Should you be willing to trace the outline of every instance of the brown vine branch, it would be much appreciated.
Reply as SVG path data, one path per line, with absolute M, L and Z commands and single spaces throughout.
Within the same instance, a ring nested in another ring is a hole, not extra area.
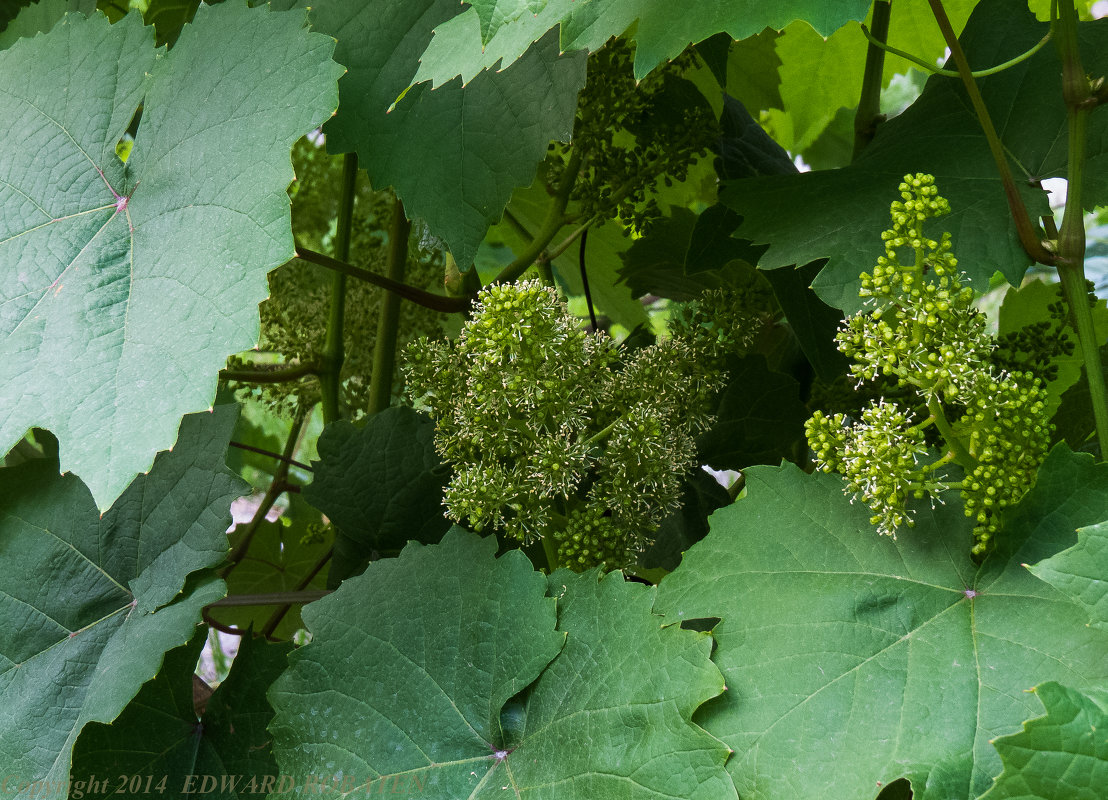
M 429 309 L 446 313 L 464 312 L 472 302 L 472 296 L 450 297 L 439 295 L 402 283 L 395 281 L 366 269 L 362 268 L 303 247 L 298 244 L 296 248 L 296 256 L 301 259 L 372 284 L 385 289 L 403 298 Z
M 296 593 L 309 594 L 304 590 L 331 559 L 333 555 L 333 546 L 325 553 L 301 580 L 296 587 Z M 274 611 L 263 627 L 260 633 L 268 639 L 272 637 L 277 627 L 292 606 L 286 603 Z M 322 592 L 326 594 L 330 592 Z
M 242 560 L 245 556 L 254 536 L 278 497 L 289 488 L 287 481 L 291 460 L 307 418 L 307 409 L 301 405 L 297 410 L 278 468 L 255 513 L 245 529 L 241 539 L 228 556 L 229 563 L 219 571 L 220 578 L 226 578 Z
M 241 636 L 245 635 L 247 631 L 242 629 L 232 627 L 224 624 L 213 618 L 209 611 L 210 606 L 206 606 L 201 609 L 203 622 L 213 629 L 225 634 L 237 636 Z
M 280 454 L 240 442 L 230 441 L 230 446 L 243 450 L 266 456 L 287 463 L 292 466 L 309 471 L 314 471 L 311 466 L 292 459 Z
M 1056 255 L 1046 248 L 1037 234 L 1012 174 L 1005 152 L 974 78 L 965 54 L 949 20 L 941 0 L 928 0 L 934 16 L 954 59 L 970 100 L 984 133 L 1000 175 L 1012 217 L 1015 223 L 1021 244 L 1025 251 L 1033 260 L 1046 265 L 1055 265 Z
M 319 368 L 314 362 L 294 365 L 279 364 L 275 365 L 259 365 L 249 368 L 229 368 L 220 371 L 220 379 L 255 384 L 279 383 L 295 381 L 308 376 L 317 375 Z

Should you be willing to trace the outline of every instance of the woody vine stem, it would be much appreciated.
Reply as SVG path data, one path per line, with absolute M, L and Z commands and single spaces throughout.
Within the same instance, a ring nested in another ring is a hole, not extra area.
M 1103 77 L 1091 82 L 1082 66 L 1077 37 L 1077 13 L 1072 0 L 1058 0 L 1051 5 L 1051 26 L 1063 66 L 1063 96 L 1068 113 L 1067 201 L 1057 242 L 1040 240 L 1020 195 L 1006 159 L 1003 146 L 990 118 L 968 62 L 940 0 L 929 0 L 933 13 L 946 41 L 988 142 L 1003 182 L 1010 209 L 1025 250 L 1036 262 L 1056 267 L 1078 338 L 1091 398 L 1099 446 L 1103 458 L 1108 452 L 1108 396 L 1090 308 L 1088 304 L 1084 266 L 1085 236 L 1082 203 L 1082 184 L 1086 147 L 1088 116 L 1102 100 L 1099 90 L 1103 85 Z

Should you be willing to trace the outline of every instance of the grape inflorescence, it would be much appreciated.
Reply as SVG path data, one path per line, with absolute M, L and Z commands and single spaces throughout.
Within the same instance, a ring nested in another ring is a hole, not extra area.
M 694 339 L 674 336 L 628 354 L 605 334 L 585 332 L 553 288 L 536 281 L 492 285 L 480 291 L 473 315 L 455 341 L 417 341 L 407 348 L 405 373 L 412 399 L 436 419 L 436 448 L 455 471 L 444 497 L 448 517 L 479 530 L 498 530 L 524 544 L 541 538 L 558 564 L 580 569 L 605 563 L 609 568 L 629 566 L 647 546 L 663 517 L 678 507 L 685 475 L 696 466 L 695 435 L 711 424 L 711 401 L 722 378 Z
M 872 510 L 871 522 L 885 535 L 915 524 L 909 502 L 927 497 L 941 501 L 946 491 L 960 491 L 966 514 L 974 520 L 972 553 L 979 557 L 989 550 L 1000 525 L 999 512 L 1021 499 L 1032 483 L 1049 445 L 1051 427 L 1046 412 L 1046 396 L 1040 379 L 1030 371 L 997 369 L 994 359 L 995 341 L 986 333 L 984 316 L 974 307 L 975 291 L 963 285 L 948 232 L 935 241 L 924 234 L 924 222 L 950 212 L 949 203 L 938 194 L 932 175 L 907 175 L 899 187 L 901 199 L 891 204 L 892 227 L 882 233 L 885 249 L 872 271 L 861 274 L 860 296 L 867 298 L 867 309 L 848 320 L 837 336 L 839 349 L 853 361 L 849 371 L 857 382 L 892 381 L 915 401 L 907 404 L 880 398 L 862 411 L 856 422 L 841 413 L 827 416 L 817 411 L 806 424 L 808 440 L 821 470 L 843 474 L 848 492 L 855 494 Z M 935 430 L 944 451 L 936 455 L 926 439 Z M 902 264 L 902 253 L 911 253 L 911 260 Z

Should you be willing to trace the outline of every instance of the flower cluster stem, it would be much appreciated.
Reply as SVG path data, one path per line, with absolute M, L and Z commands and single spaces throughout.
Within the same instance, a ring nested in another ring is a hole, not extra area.
M 500 272 L 494 282 L 510 282 L 515 280 L 542 256 L 550 243 L 566 223 L 566 209 L 581 166 L 582 156 L 575 148 L 571 153 L 564 171 L 562 181 L 555 195 L 541 228 L 513 261 Z
M 933 419 L 936 427 L 942 436 L 949 451 L 959 463 L 968 470 L 975 466 L 977 461 L 964 447 L 944 414 L 941 403 L 938 398 L 933 396 L 927 402 L 928 413 Z

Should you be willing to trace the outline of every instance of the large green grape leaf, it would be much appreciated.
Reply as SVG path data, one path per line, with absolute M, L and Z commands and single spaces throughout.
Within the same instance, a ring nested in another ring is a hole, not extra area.
M 370 417 L 362 428 L 341 420 L 326 427 L 318 441 L 320 460 L 313 463 L 313 482 L 304 488 L 304 498 L 325 514 L 338 529 L 328 583 L 332 589 L 349 576 L 360 573 L 380 551 L 399 551 L 410 539 L 427 544 L 439 541 L 450 525 L 443 512 L 442 493 L 451 473 L 434 449 L 434 421 L 408 407 L 392 407 Z
M 932 76 L 921 96 L 907 111 L 879 128 L 876 137 L 856 162 L 843 169 L 738 181 L 721 191 L 721 199 L 745 218 L 736 235 L 770 245 L 759 266 L 770 269 L 826 258 L 830 261 L 813 284 L 827 304 L 852 312 L 860 307 L 858 274 L 871 268 L 884 247 L 877 233 L 889 226 L 888 209 L 904 173 L 925 172 L 935 175 L 940 193 L 949 199 L 954 213 L 932 223 L 932 231 L 951 231 L 958 261 L 973 285 L 983 289 L 997 269 L 1016 282 L 1030 262 L 1018 242 L 998 175 L 979 125 L 959 80 Z M 1058 104 L 1060 67 L 1056 48 L 1045 47 L 1029 60 L 978 83 L 1012 161 L 1015 174 L 1036 179 L 1065 175 L 1067 118 L 1063 104 Z M 982 0 L 960 38 L 973 67 L 993 66 L 1031 47 L 1045 34 L 1046 26 L 1005 0 Z M 1108 116 L 1090 118 L 1085 200 L 1091 204 L 1105 201 L 1108 180 Z M 1085 67 L 1092 75 L 1108 71 L 1108 20 L 1081 25 L 1080 36 Z M 1033 217 L 1048 213 L 1045 193 L 1019 180 Z
M 234 406 L 218 406 L 215 412 L 191 415 L 182 420 L 180 440 L 173 451 L 159 454 L 148 475 L 138 477 L 102 517 L 88 489 L 73 475 L 59 475 L 57 461 L 38 459 L 0 471 L 0 549 L 5 565 L 0 578 L 0 761 L 10 772 L 42 780 L 63 780 L 69 773 L 71 747 L 87 722 L 111 723 L 146 681 L 158 672 L 164 653 L 191 638 L 202 608 L 225 594 L 224 583 L 203 570 L 225 559 L 231 500 L 245 491 L 245 484 L 222 464 L 235 416 Z
M 596 572 L 578 575 L 561 570 L 547 581 L 516 549 L 495 560 L 496 541 L 453 528 L 438 546 L 409 545 L 397 559 L 382 559 L 303 612 L 314 640 L 290 656 L 290 667 L 269 692 L 276 714 L 271 729 L 281 773 L 298 774 L 326 765 L 329 794 L 372 787 L 382 780 L 429 798 L 521 797 L 566 800 L 606 797 L 734 799 L 734 790 L 722 767 L 728 750 L 688 721 L 695 707 L 724 689 L 719 674 L 708 658 L 712 641 L 705 635 L 663 626 L 650 609 L 654 591 L 614 573 L 599 581 Z
M 496 539 L 480 539 L 455 527 L 439 545 L 409 544 L 399 557 L 374 561 L 363 574 L 347 580 L 336 592 L 302 610 L 313 641 L 290 655 L 290 669 L 272 686 L 270 700 L 277 714 L 271 727 L 280 771 L 294 776 L 325 765 L 336 774 L 355 776 L 362 783 L 386 774 L 428 784 L 422 791 L 434 797 L 446 787 L 471 787 L 499 764 L 494 752 L 502 746 L 500 711 L 506 702 L 534 680 L 561 648 L 564 637 L 555 631 L 555 602 L 546 596 L 546 581 L 518 550 L 495 560 Z M 456 790 L 447 797 L 464 796 Z
M 72 773 L 74 781 L 87 781 L 106 774 L 128 776 L 124 784 L 132 796 L 164 794 L 155 788 L 164 778 L 163 790 L 170 796 L 195 794 L 221 800 L 264 795 L 263 779 L 278 774 L 266 728 L 273 715 L 265 696 L 269 686 L 285 667 L 290 644 L 272 644 L 246 636 L 242 638 L 229 675 L 209 698 L 199 719 L 193 696 L 194 670 L 209 629 L 202 627 L 188 644 L 167 653 L 162 669 L 153 680 L 145 684 L 112 725 L 89 724 L 79 738 L 74 750 Z
M 561 50 L 596 50 L 612 37 L 622 34 L 633 25 L 636 50 L 634 69 L 636 79 L 642 79 L 660 63 L 678 56 L 687 46 L 722 32 L 740 40 L 757 34 L 767 27 L 779 30 L 795 20 L 804 20 L 825 37 L 850 20 L 863 20 L 871 4 L 866 0 L 840 0 L 831 4 L 822 0 L 796 0 L 768 3 L 755 0 L 721 3 L 716 0 L 687 0 L 676 14 L 673 5 L 663 0 L 548 0 L 539 12 L 495 15 L 503 0 L 477 1 L 474 7 L 446 25 L 438 27 L 431 52 L 436 62 L 434 69 L 421 73 L 420 79 L 446 80 L 500 64 L 509 65 L 528 43 L 540 39 L 547 31 L 559 26 Z
M 69 15 L 47 35 L 20 40 L 0 55 L 0 150 L 0 320 L 5 355 L 0 364 L 0 451 L 6 451 L 34 425 L 51 429 L 61 442 L 62 468 L 80 474 L 103 511 L 138 473 L 149 468 L 156 452 L 170 446 L 182 415 L 212 406 L 216 374 L 229 355 L 257 344 L 259 303 L 267 294 L 265 273 L 293 256 L 287 188 L 292 176 L 288 151 L 295 138 L 322 122 L 334 108 L 338 66 L 330 61 L 331 40 L 305 30 L 304 12 L 274 12 L 233 1 L 202 9 L 170 53 L 159 54 L 136 14 L 110 26 L 104 16 Z M 128 164 L 115 157 L 115 146 L 141 102 L 144 113 Z
M 879 536 L 869 521 L 869 510 L 845 496 L 840 478 L 826 474 L 806 475 L 793 465 L 747 470 L 747 497 L 713 514 L 710 534 L 686 553 L 681 565 L 661 582 L 656 608 L 673 621 L 717 616 L 715 661 L 724 673 L 730 692 L 704 710 L 701 724 L 736 750 L 728 768 L 745 800 L 812 797 L 858 800 L 874 798 L 876 785 L 910 778 L 916 800 L 969 800 L 984 791 L 1001 764 L 988 739 L 1014 731 L 1038 709 L 1025 690 L 1050 679 L 1081 689 L 1108 682 L 1108 632 L 1088 627 L 1088 610 L 1023 567 L 1072 544 L 1075 529 L 1108 517 L 1108 467 L 1060 445 L 1046 459 L 1035 487 L 1008 517 L 996 550 L 979 569 L 970 559 L 969 524 L 957 502 L 919 509 L 917 526 L 893 538 Z M 1090 552 L 1080 567 L 1088 574 L 1106 574 L 1108 556 Z
M 1091 695 L 1051 682 L 1033 688 L 1048 713 L 1025 723 L 1022 732 L 1000 737 L 993 742 L 1004 763 L 1004 771 L 981 800 L 1101 800 L 1108 785 L 1108 692 L 1102 691 Z
M 325 128 L 330 152 L 356 152 L 375 186 L 393 186 L 409 217 L 424 219 L 434 234 L 444 240 L 460 266 L 467 270 L 489 226 L 499 218 L 515 187 L 530 184 L 551 140 L 569 141 L 578 93 L 585 81 L 584 53 L 559 53 L 556 35 L 547 36 L 528 50 L 520 60 L 500 72 L 484 71 L 464 87 L 457 81 L 433 91 L 426 83 L 409 88 L 433 29 L 457 14 L 461 7 L 455 0 L 383 0 L 371 4 L 356 0 L 322 0 L 313 9 L 313 26 L 337 38 L 336 58 L 349 69 L 339 84 L 341 104 L 338 114 Z

